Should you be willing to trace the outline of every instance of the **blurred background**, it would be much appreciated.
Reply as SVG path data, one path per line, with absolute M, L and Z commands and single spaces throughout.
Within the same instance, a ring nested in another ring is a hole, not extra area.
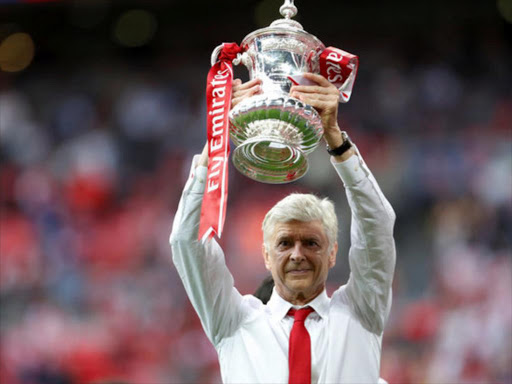
M 219 383 L 220 379 L 216 353 L 204 334 L 170 259 L 168 239 L 174 215 L 193 155 L 200 152 L 206 137 L 204 92 L 211 52 L 220 42 L 241 42 L 245 35 L 279 17 L 280 0 L 224 1 L 105 0 L 33 1 L 0 0 L 0 380 L 1 384 L 135 383 Z M 298 0 L 299 22 L 325 43 L 359 55 L 360 67 L 351 102 L 340 106 L 340 125 L 352 136 L 398 215 L 395 231 L 398 255 L 394 285 L 394 302 L 383 343 L 381 376 L 392 383 L 512 383 L 512 0 L 354 1 Z M 261 255 L 261 221 L 268 208 L 291 191 L 309 191 L 334 199 L 341 220 L 339 261 L 329 277 L 329 293 L 348 279 L 349 212 L 341 184 L 322 146 L 311 155 L 311 171 L 298 182 L 282 186 L 257 184 L 230 168 L 230 191 L 223 245 L 237 288 L 244 294 L 253 293 L 266 275 Z M 244 81 L 248 78 L 245 68 L 235 70 Z

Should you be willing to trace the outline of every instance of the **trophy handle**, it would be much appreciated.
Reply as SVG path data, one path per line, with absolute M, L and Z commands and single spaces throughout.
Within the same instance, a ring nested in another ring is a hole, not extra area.
M 239 53 L 235 59 L 231 62 L 235 65 L 239 65 L 240 63 L 244 64 L 249 70 L 251 64 L 251 60 L 249 56 L 246 52 L 242 52 L 244 53 Z M 221 44 L 214 49 L 211 56 L 211 66 L 212 66 L 216 63 L 218 59 L 218 55 L 219 55 L 222 49 L 223 45 Z

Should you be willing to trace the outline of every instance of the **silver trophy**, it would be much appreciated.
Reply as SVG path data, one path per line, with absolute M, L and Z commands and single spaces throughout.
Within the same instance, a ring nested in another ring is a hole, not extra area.
M 308 168 L 307 155 L 317 147 L 323 134 L 323 129 L 320 116 L 314 108 L 295 98 L 288 96 L 292 83 L 289 77 L 299 76 L 305 72 L 319 73 L 319 55 L 325 48 L 324 44 L 317 38 L 304 30 L 300 23 L 290 19 L 298 12 L 292 0 L 286 0 L 279 10 L 283 18 L 272 22 L 270 26 L 252 32 L 243 39 L 241 46 L 244 52 L 234 60 L 233 64 L 243 63 L 247 68 L 251 79 L 258 78 L 262 80 L 262 93 L 245 99 L 233 108 L 230 113 L 230 136 L 236 147 L 233 154 L 233 163 L 241 173 L 257 181 L 276 184 L 290 182 L 298 179 L 304 175 Z M 212 54 L 212 66 L 216 61 L 221 47 L 217 47 Z

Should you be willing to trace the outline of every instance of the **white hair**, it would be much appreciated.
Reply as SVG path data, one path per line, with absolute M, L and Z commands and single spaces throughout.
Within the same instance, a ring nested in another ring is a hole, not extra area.
M 312 194 L 306 194 L 292 193 L 278 202 L 269 210 L 264 219 L 262 225 L 264 243 L 265 247 L 268 247 L 276 223 L 286 223 L 295 220 L 305 222 L 320 220 L 322 223 L 329 242 L 329 249 L 331 249 L 337 239 L 338 223 L 333 202 L 327 198 L 321 199 Z

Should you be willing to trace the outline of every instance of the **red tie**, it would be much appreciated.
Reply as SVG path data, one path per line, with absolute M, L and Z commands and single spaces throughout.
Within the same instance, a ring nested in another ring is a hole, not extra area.
M 311 343 L 309 334 L 304 324 L 307 317 L 310 313 L 315 311 L 311 308 L 307 307 L 297 310 L 292 308 L 288 313 L 289 316 L 294 316 L 294 323 L 290 334 L 289 345 L 289 384 L 311 384 Z

